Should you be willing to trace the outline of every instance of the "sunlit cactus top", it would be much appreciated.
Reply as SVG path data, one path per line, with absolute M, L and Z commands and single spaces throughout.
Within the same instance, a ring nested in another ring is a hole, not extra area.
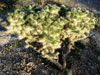
M 13 33 L 17 33 L 19 35 L 19 39 L 27 38 L 25 42 L 27 43 L 27 46 L 25 47 L 31 47 L 33 48 L 43 55 L 44 57 L 48 57 L 52 59 L 58 59 L 58 57 L 59 53 L 56 50 L 56 49 L 61 47 L 62 40 L 65 40 L 65 38 L 69 38 L 72 42 L 83 39 L 87 37 L 90 30 L 91 29 L 93 29 L 95 24 L 95 19 L 94 15 L 87 10 L 83 10 L 80 8 L 70 8 L 72 9 L 65 7 L 67 6 L 62 5 L 60 6 L 48 4 L 49 5 L 42 6 L 44 7 L 39 7 L 34 5 L 30 5 L 20 9 L 15 10 L 13 13 L 9 13 L 8 16 L 8 22 L 11 24 L 6 28 L 8 28 L 8 32 Z M 35 45 L 40 45 L 35 42 L 43 44 L 41 48 L 39 48 Z

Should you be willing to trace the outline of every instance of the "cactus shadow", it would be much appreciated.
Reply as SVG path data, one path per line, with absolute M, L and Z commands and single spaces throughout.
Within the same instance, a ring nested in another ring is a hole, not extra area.
M 0 31 L 5 31 L 8 30 L 4 27 L 0 25 Z

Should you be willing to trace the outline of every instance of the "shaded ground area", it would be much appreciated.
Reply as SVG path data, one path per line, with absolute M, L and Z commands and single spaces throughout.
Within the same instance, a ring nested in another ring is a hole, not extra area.
M 100 11 L 100 0 L 77 0 L 77 2 L 79 2 L 83 4 L 84 4 L 90 8 L 96 9 L 96 10 Z
M 54 68 L 56 67 L 51 67 L 50 63 L 43 59 L 39 59 L 42 58 L 36 52 L 31 49 L 26 49 L 22 46 L 26 44 L 24 44 L 24 41 L 19 41 L 16 35 L 7 34 L 6 31 L 5 27 L 6 23 L 5 23 L 8 10 L 6 13 L 6 11 L 4 12 L 0 12 L 0 75 L 64 75 L 58 70 Z M 90 35 L 91 35 L 91 37 L 83 40 L 82 39 L 81 43 L 76 43 L 76 46 L 75 50 L 70 53 L 67 59 L 68 65 L 67 69 L 68 68 L 69 69 L 68 74 L 71 75 L 100 75 L 100 33 L 96 32 L 97 31 L 92 31 Z M 68 6 L 75 7 L 79 6 L 83 8 L 86 8 L 98 14 L 100 13 L 100 1 L 98 0 L 68 0 L 66 3 Z M 46 64 L 43 62 L 47 62 Z
M 67 0 L 66 3 L 68 6 L 74 7 L 78 7 L 85 8 L 97 14 L 100 14 L 100 0 Z

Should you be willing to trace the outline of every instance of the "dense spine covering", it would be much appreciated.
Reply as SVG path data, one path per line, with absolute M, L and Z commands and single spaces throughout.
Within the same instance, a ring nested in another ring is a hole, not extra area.
M 72 8 L 70 9 L 63 5 L 62 6 L 52 5 L 48 4 L 43 7 L 39 7 L 34 5 L 29 5 L 23 8 L 15 10 L 13 13 L 9 13 L 8 16 L 8 22 L 11 24 L 6 28 L 8 28 L 8 32 L 13 33 L 17 33 L 19 35 L 19 39 L 27 38 L 27 40 L 25 41 L 27 44 L 26 46 L 27 48 L 30 47 L 34 48 L 37 52 L 41 53 L 43 57 L 53 59 L 58 59 L 59 52 L 56 51 L 56 49 L 61 47 L 62 41 L 63 40 L 65 40 L 65 38 L 69 38 L 70 39 L 72 44 L 78 40 L 80 40 L 86 38 L 88 35 L 90 30 L 93 29 L 96 22 L 96 20 L 93 14 L 94 13 L 91 13 L 87 10 L 83 10 L 80 8 Z M 35 45 L 40 45 L 40 43 L 42 44 L 41 48 L 39 48 Z

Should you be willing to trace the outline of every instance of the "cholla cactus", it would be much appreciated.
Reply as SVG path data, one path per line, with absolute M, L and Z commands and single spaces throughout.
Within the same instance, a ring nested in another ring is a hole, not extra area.
M 9 13 L 8 16 L 8 20 L 10 24 L 8 27 L 7 26 L 9 32 L 13 33 L 17 33 L 19 35 L 19 39 L 27 38 L 28 39 L 24 42 L 28 43 L 26 47 L 30 47 L 34 48 L 37 52 L 41 53 L 43 57 L 53 59 L 53 60 L 58 59 L 59 52 L 56 51 L 56 49 L 61 47 L 62 40 L 65 40 L 65 38 L 69 38 L 70 39 L 72 44 L 74 44 L 75 41 L 83 39 L 87 37 L 90 30 L 91 29 L 93 29 L 95 24 L 95 18 L 93 14 L 86 10 L 81 10 L 81 8 L 74 8 L 70 9 L 64 6 L 65 5 L 60 6 L 52 5 L 49 4 L 41 8 L 33 5 L 30 5 L 24 8 L 15 10 L 13 13 Z M 44 47 L 38 48 L 37 48 L 36 44 L 33 43 L 35 42 L 42 43 L 42 46 Z

